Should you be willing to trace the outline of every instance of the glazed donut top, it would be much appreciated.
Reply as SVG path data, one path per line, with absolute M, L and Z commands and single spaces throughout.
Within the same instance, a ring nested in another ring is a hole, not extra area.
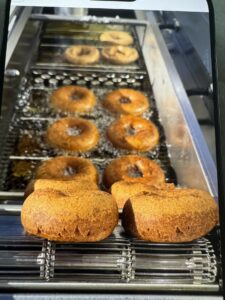
M 165 176 L 163 171 L 158 164 L 148 158 L 136 155 L 129 155 L 127 156 L 123 156 L 113 160 L 106 166 L 104 173 L 104 183 L 108 188 L 115 182 L 122 180 L 133 182 L 141 182 L 151 184 L 156 184 L 165 182 Z
M 129 115 L 123 115 L 115 121 L 108 127 L 107 131 L 107 135 L 110 140 L 113 144 L 113 145 L 122 149 L 132 150 L 145 151 L 153 149 L 158 143 L 159 139 L 159 133 L 157 128 L 152 122 L 147 120 L 140 117 Z
M 119 89 L 106 94 L 105 98 L 103 102 L 103 106 L 111 112 L 114 113 L 122 114 L 141 115 L 141 114 L 149 109 L 149 102 L 147 98 L 144 94 L 139 91 L 131 89 Z
M 53 107 L 60 110 L 65 112 L 78 113 L 88 112 L 88 111 L 92 110 L 96 103 L 96 98 L 93 92 L 90 90 L 86 88 L 78 86 L 63 86 L 53 92 L 50 98 L 50 101 Z
M 100 40 L 103 42 L 108 42 L 114 44 L 126 46 L 133 44 L 133 39 L 131 35 L 127 32 L 123 31 L 105 31 L 107 32 L 103 32 L 100 36 Z
M 99 58 L 100 58 L 100 54 L 97 48 L 93 46 L 81 45 L 75 45 L 77 46 L 72 46 L 66 49 L 66 50 L 64 54 L 65 59 L 72 63 L 79 64 L 92 64 L 98 62 Z
M 50 125 L 47 131 L 47 138 L 46 136 L 47 141 L 51 146 L 70 151 L 79 151 L 83 152 L 88 151 L 94 148 L 97 144 L 99 140 L 100 136 L 98 130 L 95 125 L 91 122 L 85 119 L 79 118 L 62 118 Z
M 102 53 L 102 55 L 104 58 L 112 63 L 117 64 L 129 64 L 137 60 L 139 56 L 137 51 L 135 48 L 123 46 L 119 45 L 121 46 L 115 46 L 107 47 L 103 48 Z
M 89 181 L 97 183 L 98 181 L 98 174 L 96 168 L 90 160 L 78 157 L 66 156 L 59 156 L 48 160 L 42 163 L 38 168 L 36 172 L 35 179 L 51 179 L 64 180 L 68 181 L 74 180 L 78 181 L 83 180 Z

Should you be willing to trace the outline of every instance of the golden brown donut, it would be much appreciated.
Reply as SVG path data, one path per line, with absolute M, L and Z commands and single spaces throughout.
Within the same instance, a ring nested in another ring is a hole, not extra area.
M 78 191 L 74 194 L 68 194 L 52 190 L 36 190 L 23 203 L 21 214 L 21 222 L 26 232 L 40 237 L 55 241 L 68 242 L 94 242 L 102 240 L 108 237 L 113 231 L 118 222 L 118 209 L 115 201 L 110 194 L 100 191 Z
M 98 143 L 100 137 L 98 130 L 95 125 L 91 122 L 87 120 L 80 118 L 62 118 L 50 125 L 47 131 L 47 143 L 53 147 L 55 147 L 66 150 L 71 151 L 78 151 L 83 152 L 88 151 L 94 148 Z
M 100 41 L 118 45 L 128 46 L 133 44 L 133 39 L 131 35 L 127 32 L 123 31 L 104 31 L 100 36 Z
M 103 106 L 108 110 L 113 113 L 122 114 L 127 114 L 139 116 L 149 109 L 149 103 L 148 99 L 144 94 L 139 91 L 131 89 L 119 89 L 113 91 L 106 94 L 103 102 Z
M 115 159 L 110 162 L 106 167 L 104 171 L 104 175 L 103 178 L 105 186 L 108 188 L 114 183 L 118 181 L 123 180 L 133 182 L 139 182 L 156 184 L 165 182 L 165 176 L 163 171 L 157 163 L 148 158 L 136 155 L 126 155 L 128 156 L 123 156 Z
M 90 160 L 78 157 L 64 156 L 60 156 L 48 160 L 44 162 L 37 168 L 35 176 L 36 179 L 49 179 L 66 180 L 64 181 L 70 180 L 74 180 L 79 181 L 83 180 L 98 183 L 98 173 L 96 168 Z
M 25 198 L 30 195 L 33 191 L 46 189 L 50 189 L 60 191 L 65 193 L 70 194 L 74 193 L 80 190 L 98 190 L 99 188 L 95 182 L 90 180 L 66 180 L 46 179 L 38 179 L 30 181 L 25 190 L 24 195 Z
M 107 129 L 107 136 L 114 146 L 121 149 L 134 150 L 143 151 L 147 151 L 152 149 L 158 144 L 159 140 L 159 133 L 157 128 L 152 122 L 147 120 L 140 117 L 129 115 L 123 115 L 111 124 Z
M 218 223 L 218 206 L 208 192 L 194 189 L 176 189 L 172 190 L 164 190 L 153 193 L 144 193 L 131 197 L 126 203 L 123 210 L 122 222 L 123 226 L 127 232 L 141 239 L 153 242 L 166 243 L 172 243 L 189 242 L 205 235 Z
M 136 49 L 131 47 L 121 46 L 112 46 L 110 47 L 104 47 L 101 53 L 102 53 L 103 58 L 110 62 L 110 63 L 115 64 L 126 65 L 135 62 L 139 57 L 139 55 Z
M 92 46 L 82 45 L 78 45 L 76 46 L 72 46 L 66 49 L 66 50 L 64 53 L 64 55 L 65 59 L 71 63 L 76 64 L 86 65 L 91 64 L 97 63 L 99 61 L 100 55 L 99 51 L 96 47 Z
M 138 194 L 142 192 L 155 192 L 162 189 L 165 190 L 170 190 L 175 188 L 174 184 L 168 183 L 157 183 L 155 184 L 150 181 L 150 183 L 137 182 L 133 182 L 121 180 L 114 183 L 111 187 L 111 193 L 114 198 L 116 201 L 119 209 L 123 209 L 124 205 L 129 198 Z
M 65 87 L 61 87 L 53 92 L 50 98 L 50 102 L 52 106 L 56 109 L 64 112 L 75 113 L 79 113 L 88 112 L 92 110 L 96 103 L 96 98 L 93 92 L 90 90 L 86 88 L 78 86 L 63 86 Z

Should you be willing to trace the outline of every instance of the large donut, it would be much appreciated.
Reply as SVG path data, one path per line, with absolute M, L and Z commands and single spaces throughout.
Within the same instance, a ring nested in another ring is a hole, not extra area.
M 156 184 L 165 182 L 165 176 L 163 171 L 158 164 L 151 160 L 145 157 L 134 155 L 130 155 L 126 156 L 123 156 L 113 160 L 107 165 L 104 171 L 103 180 L 106 187 L 108 188 L 114 183 L 118 181 L 123 180 L 133 182 L 140 182 L 150 184 Z
M 118 222 L 118 209 L 115 200 L 110 194 L 100 191 L 78 191 L 74 194 L 67 194 L 59 191 L 49 190 L 36 190 L 23 203 L 21 214 L 21 221 L 27 233 L 51 240 L 63 242 L 94 242 L 102 240 L 108 237 L 113 231 Z
M 123 149 L 132 150 L 145 151 L 153 149 L 157 145 L 159 141 L 159 133 L 157 128 L 152 122 L 142 118 L 136 116 L 128 115 L 123 115 L 117 120 L 112 123 L 107 129 L 107 136 L 114 146 Z
M 133 39 L 131 35 L 127 32 L 123 31 L 105 31 L 107 32 L 103 32 L 100 36 L 100 41 L 118 45 L 128 46 L 132 44 L 133 44 Z
M 110 63 L 115 64 L 126 65 L 135 62 L 139 57 L 139 55 L 136 49 L 134 48 L 123 46 L 112 46 L 110 47 L 104 47 L 101 53 L 102 53 L 103 58 L 110 62 Z
M 63 86 L 65 87 L 61 87 L 53 92 L 50 98 L 50 102 L 52 106 L 56 109 L 64 112 L 75 113 L 79 113 L 88 112 L 92 110 L 96 103 L 96 98 L 93 92 L 90 90 L 86 88 L 78 86 Z
M 99 134 L 98 130 L 95 125 L 91 122 L 87 120 L 80 118 L 64 118 L 58 120 L 51 125 L 49 127 L 47 131 L 47 140 L 48 144 L 54 147 L 70 151 L 78 151 L 83 152 L 88 151 L 94 148 L 97 144 L 99 140 Z
M 139 91 L 138 91 L 131 89 L 119 89 L 111 92 L 105 95 L 105 98 L 103 102 L 103 106 L 111 112 L 113 113 L 122 114 L 140 115 L 142 114 L 149 109 L 149 103 L 148 99 L 144 94 Z
M 75 64 L 79 64 L 84 65 L 97 63 L 99 61 L 100 55 L 99 51 L 96 47 L 92 46 L 82 45 L 78 45 L 76 46 L 72 46 L 66 49 L 66 50 L 64 53 L 64 55 L 65 59 L 71 63 Z
M 65 181 L 72 180 L 80 181 L 82 180 L 89 181 L 97 183 L 98 181 L 98 173 L 95 167 L 90 160 L 78 157 L 64 156 L 59 156 L 48 160 L 42 163 L 37 169 L 35 177 L 37 179 L 46 179 L 67 180 Z

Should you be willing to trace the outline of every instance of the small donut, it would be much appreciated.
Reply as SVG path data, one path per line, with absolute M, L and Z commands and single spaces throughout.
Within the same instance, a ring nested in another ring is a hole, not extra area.
M 70 180 L 74 180 L 79 181 L 84 180 L 97 183 L 98 181 L 98 173 L 95 167 L 90 160 L 78 157 L 64 156 L 59 156 L 48 160 L 42 163 L 37 169 L 35 176 L 36 179 L 54 179 L 66 181 Z
M 157 128 L 152 122 L 147 120 L 140 117 L 129 115 L 123 115 L 118 119 L 111 124 L 107 129 L 107 136 L 114 146 L 121 149 L 144 151 L 153 149 L 159 142 L 159 133 Z
M 133 43 L 133 39 L 131 35 L 127 32 L 123 31 L 105 31 L 107 32 L 103 32 L 100 36 L 100 41 L 104 42 L 108 42 L 112 44 L 127 46 L 132 45 Z
M 106 192 L 93 190 L 85 191 L 78 191 L 73 195 L 53 190 L 36 190 L 24 201 L 21 212 L 21 222 L 26 232 L 40 237 L 55 241 L 66 242 L 94 242 L 102 240 L 106 238 L 111 234 L 118 223 L 118 208 L 116 202 L 112 196 Z
M 131 89 L 119 89 L 113 91 L 106 94 L 104 99 L 103 102 L 103 106 L 108 110 L 113 113 L 122 114 L 127 114 L 139 116 L 149 109 L 149 103 L 148 99 L 144 94 L 139 91 L 138 91 Z
M 159 190 L 168 190 L 175 189 L 175 188 L 174 184 L 168 183 L 156 183 L 156 184 L 149 182 L 151 183 L 133 182 L 127 181 L 121 180 L 123 181 L 118 181 L 114 183 L 111 187 L 111 193 L 114 198 L 116 201 L 119 209 L 123 209 L 124 205 L 129 198 L 138 194 L 142 192 L 146 192 L 150 193 L 152 192 L 156 192 Z
M 75 45 L 77 46 L 72 46 L 66 49 L 66 50 L 64 53 L 64 55 L 65 59 L 71 63 L 75 64 L 79 64 L 84 65 L 97 63 L 99 61 L 100 55 L 99 51 L 96 47 L 92 46 L 82 45 Z
M 53 92 L 50 98 L 50 102 L 53 107 L 54 108 L 61 111 L 65 112 L 74 113 L 81 113 L 88 112 L 92 110 L 96 103 L 96 98 L 93 92 L 90 90 L 86 88 L 78 86 L 63 86 L 65 87 L 61 87 Z
M 171 190 L 159 190 L 154 193 L 144 193 L 131 197 L 126 203 L 123 209 L 122 224 L 126 232 L 140 239 L 153 242 L 164 243 L 171 243 L 190 242 L 205 235 L 212 230 L 214 226 L 218 223 L 218 208 L 215 201 L 208 192 L 195 189 L 175 189 Z
M 121 46 L 112 46 L 110 47 L 104 47 L 101 53 L 102 53 L 103 58 L 110 62 L 110 63 L 115 64 L 126 65 L 135 62 L 139 57 L 139 55 L 136 49 L 131 47 Z
M 99 134 L 98 130 L 95 125 L 91 122 L 87 120 L 80 118 L 63 118 L 58 120 L 51 125 L 49 127 L 47 131 L 47 143 L 53 147 L 54 147 L 70 151 L 78 151 L 83 152 L 88 151 L 94 148 L 97 144 L 99 140 Z
M 43 190 L 50 189 L 60 191 L 69 194 L 73 194 L 78 191 L 81 190 L 97 190 L 99 189 L 97 185 L 94 181 L 88 180 L 66 180 L 46 179 L 38 179 L 30 181 L 25 190 L 24 195 L 25 198 L 31 194 L 33 192 L 37 190 Z
M 114 183 L 118 181 L 123 180 L 133 182 L 139 182 L 151 184 L 156 184 L 165 182 L 165 176 L 163 171 L 158 164 L 148 158 L 136 155 L 130 155 L 126 156 L 123 156 L 115 159 L 110 162 L 106 167 L 104 171 L 103 180 L 106 187 L 108 188 Z

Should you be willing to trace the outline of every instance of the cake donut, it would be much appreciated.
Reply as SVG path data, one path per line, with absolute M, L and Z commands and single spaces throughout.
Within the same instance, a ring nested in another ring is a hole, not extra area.
M 38 179 L 30 181 L 25 190 L 24 194 L 24 198 L 25 198 L 33 192 L 37 190 L 43 190 L 50 189 L 59 191 L 72 194 L 80 190 L 98 190 L 99 188 L 95 181 L 89 180 L 87 179 L 83 180 L 68 180 L 48 179 Z
M 119 119 L 115 120 L 107 129 L 106 133 L 108 138 L 112 143 L 116 147 L 122 149 L 142 151 L 147 151 L 152 149 L 158 144 L 159 140 L 159 133 L 157 128 L 152 122 L 137 116 L 127 115 L 122 115 Z
M 78 64 L 85 65 L 97 63 L 99 61 L 100 55 L 99 51 L 96 47 L 92 46 L 82 45 L 75 45 L 77 46 L 72 46 L 66 49 L 64 53 L 64 56 L 67 61 L 74 64 Z
M 119 89 L 111 92 L 105 95 L 103 102 L 103 106 L 108 110 L 113 113 L 122 114 L 127 114 L 139 116 L 149 109 L 149 103 L 148 99 L 144 94 L 139 91 L 131 89 Z
M 92 110 L 96 103 L 96 98 L 93 92 L 90 90 L 86 88 L 78 86 L 63 86 L 65 87 L 61 87 L 53 92 L 50 98 L 50 102 L 53 108 L 64 112 L 75 113 L 81 113 L 88 112 Z
M 100 36 L 100 41 L 118 45 L 128 46 L 133 44 L 133 39 L 131 35 L 127 32 L 123 31 L 104 31 Z
M 133 182 L 121 180 L 116 182 L 112 185 L 110 190 L 112 195 L 116 201 L 119 209 L 123 209 L 124 205 L 129 198 L 138 194 L 142 192 L 156 192 L 159 190 L 170 190 L 175 189 L 175 185 L 171 183 L 155 183 L 155 184 L 150 181 L 150 183 L 144 182 L 146 183 L 140 182 Z
M 140 239 L 153 242 L 164 243 L 172 243 L 189 242 L 205 235 L 212 230 L 214 226 L 218 223 L 218 206 L 208 192 L 194 189 L 173 189 L 175 190 L 159 191 L 152 193 L 144 192 L 141 194 L 131 197 L 126 203 L 123 210 L 122 220 L 122 224 L 126 232 Z
M 84 158 L 67 156 L 60 156 L 48 160 L 44 162 L 37 168 L 35 176 L 36 179 L 54 179 L 59 180 L 68 181 L 74 180 L 79 181 L 83 180 L 98 183 L 98 173 L 96 168 L 90 160 Z
M 67 242 L 94 242 L 102 240 L 108 237 L 113 231 L 118 222 L 118 209 L 115 201 L 111 195 L 102 191 L 78 191 L 73 194 L 69 194 L 53 190 L 36 190 L 24 201 L 21 212 L 21 221 L 24 228 L 27 233 L 43 238 L 54 241 Z
M 52 124 L 48 127 L 47 132 L 46 138 L 47 142 L 50 146 L 70 151 L 78 151 L 83 152 L 88 151 L 94 148 L 98 144 L 99 138 L 99 134 L 98 130 L 95 125 L 91 122 L 87 120 L 80 118 L 63 118 L 58 120 Z
M 121 46 L 116 46 L 104 47 L 101 53 L 104 59 L 113 64 L 127 65 L 128 64 L 135 62 L 139 57 L 139 55 L 136 49 L 131 47 L 122 46 L 120 45 Z
M 104 171 L 103 177 L 104 185 L 108 188 L 114 183 L 118 181 L 123 180 L 133 182 L 140 182 L 150 184 L 156 184 L 165 182 L 165 176 L 163 171 L 158 164 L 148 158 L 136 155 L 126 155 L 128 156 L 123 156 L 115 159 L 110 162 L 106 167 Z

